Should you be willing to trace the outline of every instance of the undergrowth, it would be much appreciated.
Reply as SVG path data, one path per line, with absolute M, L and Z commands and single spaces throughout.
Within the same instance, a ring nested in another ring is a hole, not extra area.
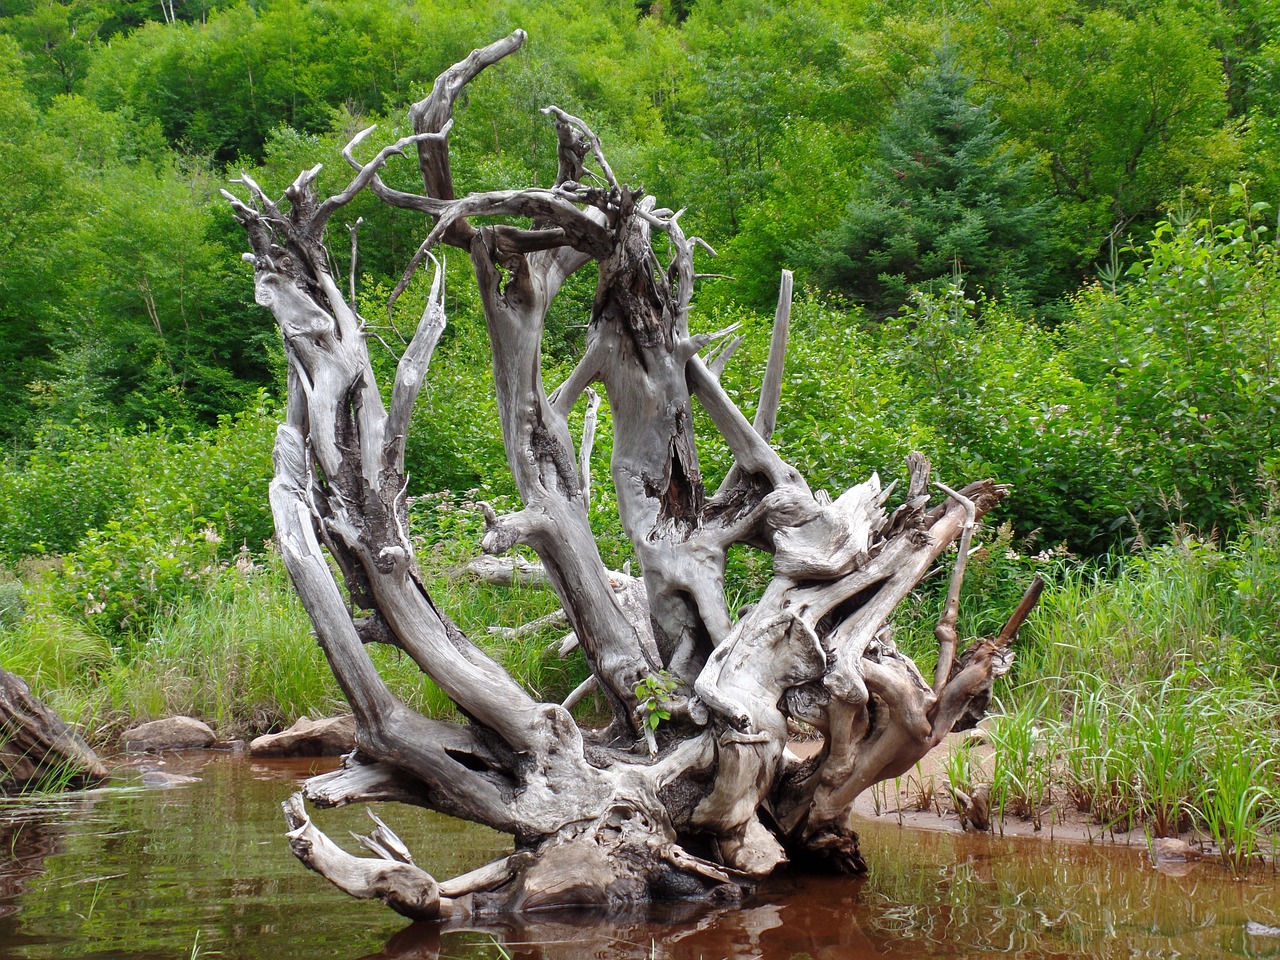
M 1242 876 L 1280 823 L 1280 679 L 1277 674 L 1277 638 L 1280 628 L 1280 523 L 1267 517 L 1225 545 L 1181 531 L 1167 544 L 1091 565 L 1041 562 L 1052 583 L 1018 641 L 1014 674 L 986 727 L 992 749 L 988 769 L 978 772 L 968 750 L 947 763 L 946 771 L 966 791 L 984 776 L 990 784 L 993 812 L 1042 821 L 1072 807 L 1105 830 L 1143 830 L 1152 837 L 1176 836 L 1194 828 L 1211 841 L 1229 870 Z M 1001 562 L 1013 566 L 1026 562 L 1011 551 Z M 973 606 L 989 603 L 989 596 L 967 594 Z M 918 623 L 905 631 L 908 638 L 925 636 Z M 978 556 L 989 569 L 993 560 Z

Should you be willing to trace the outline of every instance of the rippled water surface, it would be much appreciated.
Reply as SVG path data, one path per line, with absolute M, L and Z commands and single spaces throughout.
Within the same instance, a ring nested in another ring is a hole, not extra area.
M 279 803 L 320 761 L 264 763 L 230 756 L 173 762 L 164 769 L 201 776 L 196 783 L 157 789 L 141 786 L 141 772 L 122 771 L 111 788 L 52 800 L 0 806 L 0 960 L 191 958 L 475 958 L 700 958 L 1041 957 L 1280 957 L 1280 940 L 1248 925 L 1280 927 L 1280 881 L 1268 869 L 1246 882 L 1233 882 L 1213 864 L 1197 865 L 1181 878 L 1155 872 L 1140 850 L 902 830 L 890 821 L 862 825 L 863 848 L 873 872 L 867 879 L 797 878 L 772 881 L 738 909 L 711 911 L 683 904 L 609 917 L 575 914 L 466 930 L 405 922 L 380 905 L 353 901 L 301 866 L 286 849 Z M 408 808 L 382 810 L 425 867 L 440 877 L 452 876 L 506 852 L 507 839 L 493 832 Z M 363 810 L 322 811 L 317 820 L 336 840 L 365 825 Z

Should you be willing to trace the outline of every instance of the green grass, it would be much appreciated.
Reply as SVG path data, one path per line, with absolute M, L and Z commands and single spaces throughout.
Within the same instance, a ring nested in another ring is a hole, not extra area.
M 995 749 L 992 768 L 991 801 L 993 810 L 1030 819 L 1038 825 L 1049 800 L 1054 762 L 1054 748 L 1057 741 L 1057 725 L 1045 715 L 1049 706 L 1046 699 L 1029 699 L 1024 700 L 1015 710 L 995 716 L 988 733 L 989 739 Z
M 258 564 L 229 565 L 210 578 L 205 590 L 180 602 L 156 622 L 149 636 L 115 641 L 67 613 L 57 596 L 56 567 L 31 568 L 23 579 L 22 614 L 0 633 L 0 666 L 25 678 L 36 694 L 100 745 L 133 723 L 182 713 L 209 721 L 224 739 L 252 736 L 289 725 L 299 717 L 344 713 L 347 707 L 278 557 L 271 555 Z M 519 626 L 559 606 L 551 591 L 489 586 L 457 574 L 458 556 L 429 551 L 429 588 L 440 607 L 453 614 L 464 631 L 537 697 L 560 700 L 587 676 L 580 652 L 561 661 L 554 648 L 564 631 L 552 630 L 515 640 L 488 635 L 488 625 Z M 413 707 L 436 718 L 458 716 L 450 700 L 400 650 L 374 645 L 369 651 L 390 688 Z
M 1274 742 L 1261 741 L 1234 727 L 1215 742 L 1207 772 L 1207 779 L 1199 793 L 1196 813 L 1214 839 L 1222 862 L 1237 877 L 1244 877 L 1252 865 L 1263 835 L 1274 827 L 1280 819 L 1276 790 Z
M 1184 535 L 1140 555 L 1091 566 L 1062 566 L 1019 640 L 1014 679 L 1003 700 L 1004 712 L 991 720 L 993 809 L 1035 819 L 1049 800 L 1085 812 L 1106 829 L 1128 830 L 1140 826 L 1153 836 L 1173 836 L 1193 828 L 1212 838 L 1227 867 L 1241 875 L 1253 861 L 1262 838 L 1280 826 L 1280 773 L 1273 758 L 1280 756 L 1280 685 L 1274 653 L 1278 631 L 1276 585 L 1280 583 L 1280 524 L 1268 519 L 1223 547 Z

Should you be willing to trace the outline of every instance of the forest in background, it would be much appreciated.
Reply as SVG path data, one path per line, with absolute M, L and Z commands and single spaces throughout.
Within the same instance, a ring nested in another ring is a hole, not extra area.
M 469 90 L 452 136 L 455 180 L 463 190 L 550 183 L 555 173 L 554 133 L 539 108 L 553 103 L 591 122 L 622 182 L 642 185 L 717 250 L 693 309 L 702 331 L 738 322 L 746 339 L 723 379 L 748 414 L 758 392 L 780 269 L 794 269 L 800 286 L 776 445 L 815 486 L 840 491 L 873 471 L 894 479 L 911 449 L 926 452 L 943 481 L 991 476 L 1016 488 L 989 531 L 962 609 L 962 629 L 977 635 L 1019 595 L 1032 569 L 1053 571 L 1053 585 L 1018 672 L 1025 680 L 1062 674 L 1062 646 L 1158 638 L 1157 654 L 1089 661 L 1099 689 L 1132 690 L 1205 662 L 1239 682 L 1240 702 L 1275 702 L 1280 534 L 1272 514 L 1280 463 L 1276 229 L 1280 181 L 1280 2 L 993 1 L 982 4 L 718 0 L 465 3 L 460 0 L 160 2 L 0 0 L 0 112 L 8 140 L 0 158 L 0 563 L 0 663 L 102 730 L 178 708 L 207 715 L 246 733 L 275 728 L 337 696 L 317 655 L 304 668 L 294 652 L 307 631 L 272 555 L 266 489 L 283 363 L 272 318 L 254 303 L 243 234 L 218 191 L 246 172 L 276 195 L 303 169 L 322 162 L 321 191 L 346 185 L 341 147 L 375 122 L 368 153 L 408 132 L 405 109 L 448 64 L 520 26 L 529 44 Z M 513 599 L 451 577 L 483 529 L 473 501 L 514 498 L 497 429 L 484 325 L 465 263 L 449 266 L 448 328 L 435 356 L 407 451 L 415 529 L 429 574 L 467 632 L 545 612 L 555 600 L 528 590 Z M 366 196 L 353 203 L 329 236 L 337 275 L 351 273 L 387 372 L 426 288 L 415 281 L 390 320 L 384 302 L 426 229 Z M 573 277 L 552 312 L 545 358 L 549 383 L 571 370 L 590 315 L 594 277 Z M 531 685 L 555 695 L 585 675 L 531 642 L 498 651 Z M 606 561 L 619 568 L 630 556 L 607 489 L 607 414 L 595 472 L 605 483 L 592 508 Z M 768 558 L 743 552 L 731 567 L 744 602 L 767 569 Z M 729 463 L 703 424 L 703 470 L 713 483 Z M 921 595 L 916 605 L 923 649 L 938 598 Z M 407 158 L 386 168 L 389 183 L 414 184 L 417 166 Z M 356 265 L 345 229 L 361 217 Z M 405 670 L 421 704 L 434 693 Z M 1062 692 L 1064 724 L 1081 693 Z

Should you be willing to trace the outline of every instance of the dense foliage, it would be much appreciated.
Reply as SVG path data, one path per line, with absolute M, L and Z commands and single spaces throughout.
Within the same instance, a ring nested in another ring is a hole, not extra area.
M 253 303 L 243 240 L 217 190 L 246 171 L 277 194 L 301 169 L 324 162 L 321 190 L 346 183 L 339 151 L 363 126 L 379 124 L 370 146 L 404 134 L 403 110 L 448 63 L 520 25 L 532 41 L 468 93 L 452 137 L 455 179 L 465 190 L 550 182 L 555 140 L 538 108 L 554 102 L 596 127 L 622 180 L 643 185 L 721 252 L 694 305 L 695 322 L 710 331 L 738 321 L 746 338 L 723 380 L 748 413 L 760 387 L 779 268 L 795 268 L 800 284 L 776 443 L 815 486 L 841 490 L 873 470 L 896 478 L 910 449 L 928 453 L 940 478 L 994 476 L 1017 487 L 970 567 L 961 632 L 991 633 L 1036 568 L 1052 574 L 1043 609 L 1027 630 L 1016 676 L 1026 682 L 995 731 L 997 803 L 1034 810 L 1053 786 L 1104 821 L 1194 816 L 1210 829 L 1239 758 L 1275 757 L 1277 531 L 1273 498 L 1280 471 L 1280 269 L 1274 237 L 1280 178 L 1280 1 L 999 0 L 978 4 L 741 0 L 510 0 L 481 6 L 461 0 L 0 0 L 0 418 L 0 664 L 22 673 L 70 715 L 110 725 L 178 709 L 205 715 L 232 732 L 259 732 L 336 703 L 337 692 L 271 552 L 266 492 L 282 365 L 271 318 Z M 468 272 L 450 265 L 449 318 L 409 440 L 411 515 L 433 589 L 470 635 L 546 614 L 555 601 L 528 591 L 513 599 L 454 576 L 483 529 L 474 501 L 513 494 L 497 429 L 485 332 Z M 423 228 L 366 197 L 349 206 L 344 225 L 362 218 L 354 268 L 343 228 L 330 237 L 337 273 L 351 273 L 385 373 L 422 290 L 414 283 L 391 321 L 383 307 Z M 548 321 L 548 381 L 562 379 L 582 349 L 594 278 L 572 277 Z M 547 657 L 555 630 L 527 642 L 488 641 L 520 678 L 559 698 L 584 676 L 581 664 Z M 595 452 L 593 518 L 611 567 L 631 558 L 612 505 L 607 404 Z M 927 660 L 939 599 L 923 590 L 900 626 L 902 644 Z M 743 549 L 730 559 L 731 589 L 743 604 L 767 575 L 768 558 Z M 383 663 L 413 703 L 435 710 L 445 701 L 411 669 Z M 728 463 L 704 422 L 705 473 L 717 480 Z M 1186 742 L 1187 750 L 1114 751 L 1121 729 L 1133 744 Z M 389 182 L 414 185 L 415 163 L 388 166 Z M 1265 761 L 1270 814 L 1280 810 L 1275 766 Z M 1166 772 L 1145 769 L 1162 757 L 1181 765 L 1174 795 Z
M 345 181 L 338 150 L 364 125 L 380 124 L 371 143 L 403 133 L 403 108 L 449 62 L 518 24 L 532 33 L 528 48 L 470 92 L 453 135 L 456 180 L 464 187 L 548 182 L 555 162 L 551 132 L 536 108 L 553 102 L 592 121 L 622 177 L 689 211 L 685 223 L 722 252 L 712 269 L 738 278 L 706 281 L 694 315 L 707 329 L 741 321 L 748 339 L 724 379 L 748 408 L 758 389 L 778 268 L 794 267 L 808 291 L 799 300 L 778 443 L 815 484 L 841 488 L 873 470 L 896 477 L 906 451 L 924 449 L 943 477 L 992 475 L 1017 485 L 1006 515 L 1019 535 L 1086 554 L 1167 537 L 1170 521 L 1234 533 L 1259 514 L 1277 462 L 1277 265 L 1271 230 L 1280 181 L 1277 4 L 999 2 L 954 9 L 925 0 L 905 4 L 707 0 L 669 4 L 508 2 L 477 8 L 460 0 L 277 1 L 164 3 L 0 1 L 0 117 L 10 135 L 0 162 L 0 427 L 8 452 L 0 471 L 0 555 L 8 565 L 56 555 L 56 603 L 118 643 L 133 644 L 244 550 L 257 554 L 270 534 L 264 493 L 280 364 L 270 319 L 252 303 L 241 237 L 216 191 L 243 171 L 278 191 L 303 167 L 326 163 L 322 189 Z M 407 453 L 415 494 L 483 488 L 489 498 L 511 493 L 494 421 L 486 345 L 475 293 L 453 264 L 449 319 Z M 421 225 L 363 197 L 348 212 L 360 227 L 356 298 L 391 367 L 400 334 L 381 306 L 420 237 Z M 560 377 L 580 352 L 593 289 L 588 276 L 572 279 L 549 321 L 550 378 Z M 596 516 L 612 563 L 629 552 L 610 517 L 604 435 Z M 387 168 L 390 181 L 412 185 L 418 171 L 407 161 Z M 345 231 L 332 242 L 339 273 L 352 269 Z M 758 562 L 734 560 L 745 591 Z M 703 466 L 714 477 L 725 465 L 713 449 Z
M 268 317 L 251 303 L 241 241 L 216 190 L 244 170 L 275 190 L 318 161 L 332 189 L 346 176 L 337 152 L 358 128 L 379 122 L 378 139 L 403 131 L 402 109 L 440 69 L 477 44 L 522 24 L 533 42 L 471 93 L 453 135 L 457 181 L 491 187 L 549 180 L 555 159 L 549 130 L 535 108 L 553 102 L 592 120 L 623 177 L 690 211 L 685 223 L 717 246 L 730 281 L 707 281 L 695 313 L 707 327 L 742 321 L 749 339 L 725 379 L 748 406 L 757 387 L 778 268 L 792 265 L 810 290 L 800 303 L 778 443 L 814 482 L 838 488 L 875 469 L 893 477 L 908 449 L 924 449 L 943 476 L 996 475 L 1019 488 L 1008 509 L 1018 532 L 1088 553 L 1165 535 L 1170 520 L 1232 532 L 1260 511 L 1262 478 L 1277 471 L 1276 263 L 1269 225 L 1280 176 L 1273 149 L 1280 104 L 1274 92 L 1276 4 L 1030 4 L 1014 0 L 955 11 L 924 1 L 903 5 L 707 0 L 677 5 L 502 3 L 479 10 L 458 0 L 164 4 L 12 1 L 0 5 L 0 107 L 11 140 L 0 156 L 0 426 L 10 450 L 0 474 L 0 556 L 63 555 L 63 591 L 100 627 L 132 637 L 202 580 L 195 572 L 258 549 L 270 533 L 263 506 L 271 421 L 262 396 L 278 393 L 279 355 Z M 493 418 L 485 342 L 474 290 L 455 271 L 446 332 L 408 453 L 416 493 L 486 487 L 489 497 L 510 492 Z M 358 304 L 383 342 L 400 343 L 381 305 L 419 239 L 419 225 L 365 197 L 348 213 L 359 226 Z M 549 323 L 552 363 L 573 363 L 590 308 L 591 277 L 573 279 Z M 619 564 L 628 551 L 608 520 L 607 482 L 597 513 Z M 339 271 L 351 268 L 345 236 L 333 243 Z M 418 173 L 405 161 L 386 175 L 410 185 Z

